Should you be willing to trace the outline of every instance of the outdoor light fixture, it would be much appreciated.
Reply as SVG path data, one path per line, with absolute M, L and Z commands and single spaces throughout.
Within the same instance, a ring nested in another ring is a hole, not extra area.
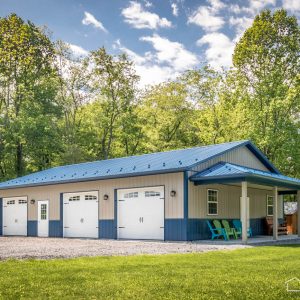
M 104 200 L 108 200 L 109 198 L 109 197 L 106 193 L 103 198 Z
M 172 190 L 170 193 L 171 198 L 172 197 L 175 197 L 176 195 L 176 191 Z
M 31 199 L 30 202 L 31 204 L 35 204 L 35 199 Z

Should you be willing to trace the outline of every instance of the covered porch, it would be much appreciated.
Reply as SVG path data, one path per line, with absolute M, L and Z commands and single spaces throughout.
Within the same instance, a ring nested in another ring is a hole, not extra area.
M 300 218 L 298 218 L 297 229 L 298 227 L 298 235 L 291 235 L 279 236 L 278 231 L 279 225 L 279 213 L 283 208 L 279 206 L 279 202 L 283 204 L 282 199 L 283 195 L 290 194 L 297 194 L 297 199 L 298 207 L 300 207 L 300 180 L 276 173 L 258 170 L 225 162 L 219 162 L 213 166 L 201 171 L 191 174 L 189 179 L 196 186 L 209 186 L 218 184 L 232 186 L 232 185 L 240 189 L 240 213 L 239 218 L 241 222 L 241 240 L 232 240 L 228 241 L 216 240 L 209 242 L 224 243 L 238 243 L 259 244 L 281 241 L 289 242 L 293 240 L 296 242 L 300 236 Z M 266 236 L 259 235 L 251 237 L 248 236 L 248 230 L 250 227 L 250 209 L 251 197 L 249 197 L 249 189 L 255 189 L 255 188 L 269 190 L 273 200 L 272 203 L 272 236 Z
M 266 235 L 250 237 L 248 238 L 247 243 L 249 245 L 257 246 L 272 245 L 281 245 L 296 244 L 300 244 L 300 238 L 298 235 L 290 234 L 288 235 L 283 235 L 279 236 L 275 241 L 273 237 L 274 236 L 268 236 Z M 195 243 L 203 245 L 235 245 L 244 244 L 244 242 L 240 239 L 234 240 L 236 239 L 231 239 L 227 241 L 219 239 L 215 240 L 201 240 L 195 241 Z

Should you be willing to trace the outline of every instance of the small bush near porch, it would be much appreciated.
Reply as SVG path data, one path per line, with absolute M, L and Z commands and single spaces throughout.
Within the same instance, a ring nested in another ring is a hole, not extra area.
M 76 299 L 160 299 L 225 299 L 286 299 L 290 297 L 300 296 L 300 293 L 288 293 L 285 288 L 285 281 L 294 277 L 300 278 L 300 246 L 273 247 L 260 247 L 231 251 L 222 251 L 199 254 L 188 254 L 149 256 L 79 258 L 75 259 L 4 261 L 0 262 L 0 298 L 7 299 L 29 298 L 34 299 L 48 298 L 55 299 L 69 298 Z

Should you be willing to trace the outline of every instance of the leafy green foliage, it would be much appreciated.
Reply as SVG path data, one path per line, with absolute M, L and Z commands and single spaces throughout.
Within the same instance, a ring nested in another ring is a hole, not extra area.
M 288 16 L 285 10 L 279 10 L 272 13 L 268 9 L 255 17 L 252 27 L 248 28 L 236 46 L 233 57 L 233 62 L 236 69 L 236 75 L 240 82 L 240 87 L 244 92 L 246 96 L 240 95 L 239 100 L 244 103 L 244 110 L 253 124 L 248 125 L 248 134 L 276 165 L 287 173 L 299 174 L 299 136 L 298 132 L 299 124 L 298 116 L 300 111 L 299 77 L 300 71 L 300 30 L 295 17 Z
M 55 53 L 54 46 L 46 34 L 30 22 L 26 23 L 16 15 L 13 14 L 8 17 L 0 19 L 0 105 L 1 113 L 0 122 L 2 129 L 1 142 L 3 146 L 1 156 L 4 159 L 0 161 L 3 179 L 17 175 L 23 175 L 25 171 L 25 163 L 29 157 L 33 159 L 28 166 L 29 171 L 44 168 L 50 165 L 55 151 L 55 144 L 57 140 L 50 140 L 47 134 L 41 134 L 41 128 L 49 127 L 56 131 L 55 120 L 60 114 L 59 109 L 54 100 L 56 93 L 54 81 L 56 74 L 52 64 L 55 58 L 54 53 Z M 46 149 L 46 145 L 51 145 L 45 153 L 42 149 Z M 41 153 L 44 158 L 40 160 Z
M 295 17 L 289 16 L 285 10 L 270 11 L 266 10 L 257 15 L 251 27 L 247 29 L 236 45 L 233 56 L 233 68 L 225 72 L 217 72 L 206 66 L 193 70 L 188 70 L 176 79 L 143 89 L 138 88 L 138 78 L 132 61 L 125 55 L 113 56 L 103 48 L 91 52 L 87 58 L 74 57 L 68 46 L 59 41 L 53 44 L 46 32 L 30 22 L 25 22 L 14 14 L 0 20 L 0 176 L 2 180 L 53 166 L 116 157 L 245 139 L 251 139 L 283 173 L 300 177 L 300 137 L 299 133 L 300 97 L 300 30 Z

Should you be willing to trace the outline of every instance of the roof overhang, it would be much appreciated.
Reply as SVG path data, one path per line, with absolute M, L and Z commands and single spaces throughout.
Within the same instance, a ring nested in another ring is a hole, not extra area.
M 282 175 L 275 173 L 267 172 L 227 163 L 219 163 L 209 168 L 190 176 L 190 181 L 194 182 L 195 185 L 216 184 L 227 184 L 240 182 L 245 181 L 255 184 L 271 186 L 276 186 L 289 189 L 300 190 L 300 180 Z

